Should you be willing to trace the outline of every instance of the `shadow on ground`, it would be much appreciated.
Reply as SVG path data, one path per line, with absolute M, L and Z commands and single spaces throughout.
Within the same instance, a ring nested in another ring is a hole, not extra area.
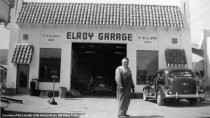
M 208 101 L 198 102 L 197 104 L 193 105 L 192 105 L 187 101 L 176 101 L 174 102 L 166 102 L 166 106 L 169 107 L 207 107 L 208 106 L 209 107 L 210 106 L 210 102 Z
M 187 101 L 189 100 L 182 100 L 178 101 L 166 101 L 164 105 L 164 106 L 171 107 L 183 107 L 181 108 L 186 107 L 206 107 L 210 106 L 210 101 L 205 101 L 199 102 L 198 101 L 196 105 L 192 105 Z M 156 104 L 157 104 L 156 100 L 150 100 L 145 102 L 150 102 Z
M 149 116 L 131 116 L 128 118 L 160 118 L 165 116 L 154 115 L 151 115 Z

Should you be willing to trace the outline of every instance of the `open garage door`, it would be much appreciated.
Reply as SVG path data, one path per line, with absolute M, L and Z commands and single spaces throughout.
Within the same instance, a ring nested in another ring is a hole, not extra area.
M 115 78 L 115 70 L 117 66 L 121 65 L 121 59 L 126 56 L 126 44 L 108 44 L 88 43 L 73 43 L 72 46 L 72 67 L 71 84 L 71 88 L 74 88 L 78 90 L 83 94 L 87 94 L 96 95 L 99 93 L 105 95 L 105 93 L 110 94 L 115 94 L 116 86 L 114 76 Z

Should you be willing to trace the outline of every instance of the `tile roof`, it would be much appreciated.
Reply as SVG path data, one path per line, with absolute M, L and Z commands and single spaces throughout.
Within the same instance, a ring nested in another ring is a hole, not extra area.
M 76 24 L 99 25 L 111 25 L 134 26 L 143 26 L 164 27 L 176 27 L 180 28 L 184 27 L 181 12 L 178 6 L 166 6 L 154 5 L 120 4 L 109 4 L 87 3 L 43 3 L 27 2 L 23 2 L 23 5 L 20 11 L 19 16 L 16 23 L 21 23 L 44 24 Z
M 13 51 L 13 53 L 12 57 L 11 62 L 16 63 L 23 63 L 27 64 L 31 63 L 33 52 L 33 46 L 31 45 L 23 44 L 20 44 L 16 45 Z
M 165 51 L 165 55 L 167 67 L 185 67 L 187 66 L 187 62 L 186 58 L 185 51 L 184 49 L 166 49 Z

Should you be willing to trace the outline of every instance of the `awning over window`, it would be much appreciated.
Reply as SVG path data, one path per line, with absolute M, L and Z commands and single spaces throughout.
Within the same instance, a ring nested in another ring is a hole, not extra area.
M 187 62 L 186 58 L 185 51 L 184 49 L 166 49 L 165 51 L 165 55 L 167 67 L 187 67 Z
M 33 51 L 33 47 L 32 45 L 24 44 L 19 44 L 14 47 L 14 48 L 12 57 L 11 62 L 16 63 L 30 64 L 32 59 Z

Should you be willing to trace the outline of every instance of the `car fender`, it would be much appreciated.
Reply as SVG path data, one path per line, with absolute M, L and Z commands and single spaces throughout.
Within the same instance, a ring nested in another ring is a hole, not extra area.
M 156 96 L 157 99 L 157 94 L 159 90 L 163 99 L 164 98 L 165 98 L 164 86 L 160 85 L 157 87 Z
M 151 87 L 149 85 L 145 85 L 143 88 L 143 90 L 148 89 L 148 91 Z

